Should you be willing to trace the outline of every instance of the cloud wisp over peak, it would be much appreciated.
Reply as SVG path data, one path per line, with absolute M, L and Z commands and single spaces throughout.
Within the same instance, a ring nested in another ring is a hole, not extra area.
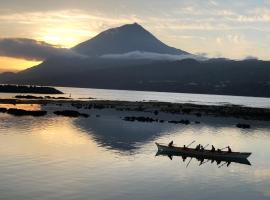
M 133 51 L 131 52 L 130 52 L 122 54 L 107 54 L 100 56 L 100 58 L 107 59 L 113 59 L 132 60 L 139 60 L 143 59 L 156 60 L 158 61 L 159 60 L 174 61 L 186 59 L 205 60 L 207 60 L 207 58 L 203 56 L 199 55 L 187 54 L 180 55 L 164 54 L 151 52 Z

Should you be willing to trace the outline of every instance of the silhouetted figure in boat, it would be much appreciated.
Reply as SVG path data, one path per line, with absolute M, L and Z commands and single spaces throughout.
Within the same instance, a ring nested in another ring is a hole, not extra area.
M 183 149 L 187 149 L 187 148 L 184 144 Z
M 197 151 L 199 151 L 201 149 L 201 145 L 199 144 L 198 144 L 195 149 Z
M 203 146 L 201 144 L 200 151 L 204 151 L 205 150 Z
M 230 147 L 231 146 L 226 147 L 228 148 L 228 153 L 232 153 L 232 151 Z
M 173 141 L 171 141 L 168 145 L 169 147 L 173 147 Z
M 215 148 L 212 144 L 211 152 L 215 152 Z
M 222 152 L 221 149 L 217 149 L 218 154 L 219 153 Z

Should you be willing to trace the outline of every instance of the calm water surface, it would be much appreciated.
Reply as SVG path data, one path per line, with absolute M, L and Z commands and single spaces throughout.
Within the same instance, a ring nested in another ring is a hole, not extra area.
M 231 104 L 252 107 L 270 108 L 270 98 L 246 97 L 237 96 L 215 95 L 196 94 L 180 93 L 156 92 L 137 91 L 119 90 L 94 89 L 88 88 L 83 88 L 61 87 L 55 87 L 66 94 L 58 95 L 49 95 L 52 96 L 64 96 L 69 98 L 70 94 L 73 99 L 88 100 L 91 98 L 103 100 L 113 100 L 136 101 L 159 101 L 163 102 L 184 103 L 190 103 L 204 105 L 222 105 Z M 0 98 L 9 98 L 13 97 L 18 94 L 8 93 L 0 93 Z M 47 96 L 43 95 L 33 94 L 39 96 Z
M 15 117 L 5 114 L 0 114 L 0 200 L 30 200 L 34 199 L 45 200 L 58 200 L 93 199 L 98 200 L 111 199 L 115 200 L 134 199 L 226 199 L 270 199 L 270 133 L 270 124 L 266 122 L 249 121 L 253 129 L 245 130 L 238 129 L 234 126 L 240 119 L 209 118 L 205 117 L 200 118 L 201 124 L 179 125 L 151 123 L 125 122 L 120 119 L 125 113 L 107 110 L 93 111 L 91 117 L 86 119 L 82 118 L 74 119 L 63 117 L 56 117 L 50 112 L 50 108 L 44 107 L 50 114 L 45 117 L 36 118 L 30 117 Z M 168 157 L 162 156 L 155 157 L 156 149 L 154 142 L 167 142 L 173 140 L 180 145 L 189 143 L 195 139 L 198 143 L 205 144 L 212 143 L 220 147 L 231 145 L 234 150 L 253 152 L 250 158 L 251 166 L 232 163 L 230 167 L 223 166 L 219 168 L 216 163 L 206 163 L 199 167 L 199 161 L 193 160 L 187 168 L 188 159 L 184 163 L 181 157 L 173 157 L 172 162 Z M 94 117 L 99 113 L 101 117 Z M 171 117 L 166 115 L 160 117 Z

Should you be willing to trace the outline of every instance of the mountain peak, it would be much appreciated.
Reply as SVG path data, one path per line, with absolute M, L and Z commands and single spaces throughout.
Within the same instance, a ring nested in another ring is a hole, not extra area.
M 98 35 L 109 33 L 110 35 L 111 33 L 114 34 L 118 34 L 126 32 L 141 32 L 148 33 L 148 31 L 144 29 L 141 25 L 135 22 L 135 23 L 130 24 L 126 24 L 119 27 L 109 29 L 105 31 Z
M 134 23 L 122 25 L 124 26 L 137 27 L 142 27 L 139 23 L 135 22 Z
M 112 28 L 102 32 L 93 38 L 78 45 L 71 49 L 78 53 L 90 56 L 101 56 L 107 54 L 120 54 L 137 51 L 159 53 L 170 54 L 177 55 L 188 54 L 187 52 L 171 47 L 170 47 L 163 43 L 139 24 L 135 22 L 136 23 L 130 24 L 126 24 L 122 26 L 116 28 Z
M 136 22 L 135 22 L 131 24 L 126 24 L 120 27 L 118 28 L 122 28 L 121 27 L 124 28 L 129 28 L 140 29 L 144 29 L 141 25 Z

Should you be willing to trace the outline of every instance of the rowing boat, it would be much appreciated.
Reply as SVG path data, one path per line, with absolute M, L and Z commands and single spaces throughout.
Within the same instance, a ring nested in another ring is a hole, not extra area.
M 191 157 L 196 157 L 208 159 L 228 160 L 229 159 L 247 159 L 251 154 L 252 153 L 246 152 L 237 152 L 219 151 L 221 152 L 216 151 L 212 152 L 211 150 L 197 150 L 193 148 L 181 147 L 179 147 L 164 145 L 157 143 L 156 143 L 158 150 L 159 153 L 165 153 L 171 155 L 176 155 L 178 154 L 182 156 Z

